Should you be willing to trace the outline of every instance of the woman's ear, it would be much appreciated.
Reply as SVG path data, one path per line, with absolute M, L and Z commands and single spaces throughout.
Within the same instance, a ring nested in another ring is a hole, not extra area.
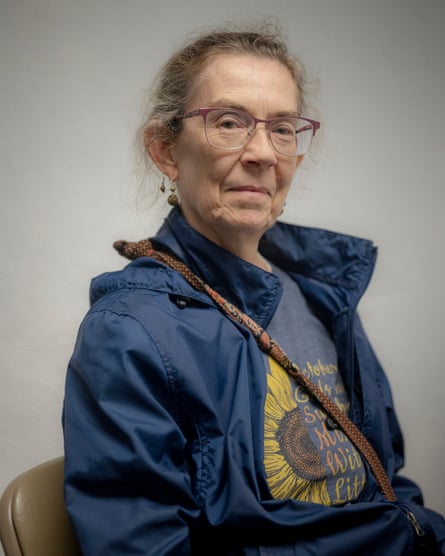
M 173 155 L 173 143 L 168 132 L 162 124 L 157 122 L 152 122 L 144 129 L 144 144 L 147 152 L 162 174 L 165 174 L 172 182 L 177 180 L 178 174 L 176 162 Z

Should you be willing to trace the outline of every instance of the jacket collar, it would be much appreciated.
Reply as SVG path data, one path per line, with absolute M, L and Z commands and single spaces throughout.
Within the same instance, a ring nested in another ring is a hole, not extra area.
M 297 281 L 307 297 L 313 301 L 323 315 L 334 315 L 355 306 L 368 285 L 374 266 L 377 250 L 369 240 L 316 228 L 297 226 L 279 222 L 265 233 L 260 243 L 260 252 L 267 259 L 287 272 Z M 175 207 L 168 215 L 162 227 L 152 241 L 169 249 L 214 289 L 264 327 L 269 323 L 281 296 L 282 290 L 279 278 L 241 259 L 210 241 L 188 225 L 179 208 Z
M 195 273 L 230 302 L 246 313 L 260 325 L 265 326 L 274 312 L 282 293 L 281 283 L 277 277 L 266 271 L 241 259 L 232 253 L 217 245 L 189 226 L 178 207 L 175 207 L 168 215 L 163 225 L 155 237 L 151 238 L 154 244 L 168 248 L 186 264 Z

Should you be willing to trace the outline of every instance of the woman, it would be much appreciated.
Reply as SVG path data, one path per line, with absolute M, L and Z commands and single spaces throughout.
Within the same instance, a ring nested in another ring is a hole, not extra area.
M 423 506 L 419 487 L 397 473 L 403 465 L 403 443 L 387 380 L 363 332 L 356 309 L 372 273 L 377 249 L 368 241 L 317 229 L 303 228 L 277 222 L 296 172 L 320 124 L 307 117 L 302 66 L 289 55 L 279 33 L 220 30 L 196 38 L 168 60 L 153 96 L 153 106 L 143 130 L 146 153 L 170 185 L 169 202 L 175 206 L 152 242 L 116 243 L 119 252 L 135 260 L 121 271 L 102 275 L 91 282 L 91 308 L 82 324 L 67 375 L 64 417 L 67 506 L 85 556 L 237 554 L 319 555 L 384 555 L 445 554 L 445 520 Z

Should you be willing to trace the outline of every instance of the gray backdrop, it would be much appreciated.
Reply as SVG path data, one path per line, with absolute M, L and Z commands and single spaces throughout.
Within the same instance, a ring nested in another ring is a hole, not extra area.
M 313 78 L 319 81 L 317 102 L 323 127 L 320 147 L 288 201 L 283 218 L 290 222 L 326 227 L 374 239 L 380 249 L 374 279 L 359 309 L 369 335 L 392 383 L 395 401 L 405 434 L 407 460 L 406 473 L 422 484 L 427 504 L 445 514 L 443 469 L 445 460 L 444 293 L 445 264 L 443 260 L 444 222 L 445 67 L 444 0 L 227 0 L 216 2 L 205 0 L 0 0 L 1 127 L 0 148 L 1 317 L 0 322 L 0 491 L 18 472 L 62 452 L 61 415 L 65 369 L 80 321 L 88 306 L 89 278 L 102 271 L 120 268 L 124 263 L 111 249 L 113 239 L 141 239 L 157 230 L 162 213 L 140 209 L 137 180 L 133 172 L 132 138 L 139 121 L 143 93 L 161 62 L 193 29 L 224 20 L 274 14 L 287 30 L 292 49 L 300 55 Z

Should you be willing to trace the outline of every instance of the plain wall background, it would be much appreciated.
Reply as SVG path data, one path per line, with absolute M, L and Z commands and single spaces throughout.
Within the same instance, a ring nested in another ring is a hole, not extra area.
M 379 258 L 373 281 L 359 309 L 369 335 L 389 376 L 405 436 L 407 461 L 405 473 L 422 485 L 428 506 L 445 513 L 443 470 L 445 458 L 445 386 L 444 369 L 445 273 L 444 254 L 445 36 L 445 3 L 441 0 L 228 0 L 213 3 L 208 0 L 0 0 L 1 127 L 0 146 L 1 319 L 0 324 L 0 491 L 19 471 L 62 453 L 61 412 L 65 371 L 81 318 L 87 309 L 89 278 L 103 271 L 120 268 L 125 262 L 110 247 L 114 239 L 140 239 L 156 231 L 162 215 L 138 210 L 138 184 L 133 172 L 132 138 L 139 121 L 143 93 L 166 56 L 194 29 L 229 19 L 273 14 L 282 22 L 293 50 L 302 58 L 311 76 L 320 81 L 317 102 L 323 127 L 323 142 L 316 161 L 288 202 L 283 218 L 291 222 L 326 227 L 371 238 L 379 247 Z

